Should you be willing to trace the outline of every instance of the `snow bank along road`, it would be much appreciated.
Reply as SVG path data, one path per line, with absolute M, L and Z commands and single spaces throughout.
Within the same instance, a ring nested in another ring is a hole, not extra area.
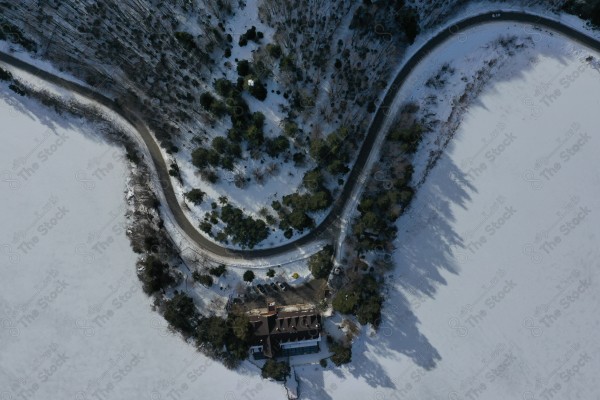
M 234 259 L 255 259 L 279 255 L 300 247 L 322 237 L 335 237 L 339 235 L 339 220 L 351 195 L 360 183 L 359 178 L 367 165 L 368 159 L 392 103 L 407 77 L 418 64 L 434 49 L 456 34 L 468 28 L 489 22 L 501 21 L 529 23 L 557 31 L 600 52 L 600 42 L 560 22 L 543 17 L 516 11 L 496 11 L 469 17 L 455 23 L 451 27 L 440 32 L 423 45 L 404 65 L 395 78 L 378 109 L 371 124 L 354 166 L 340 194 L 336 199 L 328 216 L 311 232 L 295 241 L 267 249 L 249 250 L 230 249 L 213 242 L 201 234 L 185 215 L 176 197 L 168 171 L 167 164 L 156 141 L 146 125 L 136 112 L 96 91 L 74 82 L 64 79 L 5 53 L 0 52 L 0 61 L 13 67 L 34 75 L 51 83 L 90 99 L 114 111 L 134 126 L 147 148 L 155 166 L 167 206 L 180 230 L 186 234 L 197 246 L 214 255 Z

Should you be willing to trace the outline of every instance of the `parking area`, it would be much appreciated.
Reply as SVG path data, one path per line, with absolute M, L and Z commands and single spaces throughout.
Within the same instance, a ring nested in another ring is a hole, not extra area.
M 311 304 L 316 304 L 327 295 L 327 283 L 325 279 L 315 279 L 296 287 L 288 286 L 285 291 L 278 287 L 275 288 L 270 285 L 263 285 L 265 293 L 261 293 L 256 289 L 257 285 L 252 285 L 247 287 L 245 300 L 242 305 L 247 310 L 258 308 L 264 308 L 267 298 L 276 301 L 278 305 Z

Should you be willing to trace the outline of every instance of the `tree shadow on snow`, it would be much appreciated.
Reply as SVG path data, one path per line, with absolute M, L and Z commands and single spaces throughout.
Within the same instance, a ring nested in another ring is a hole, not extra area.
M 395 251 L 393 257 L 395 268 L 386 278 L 385 297 L 380 326 L 376 334 L 356 343 L 353 347 L 353 361 L 349 369 L 352 375 L 364 378 L 371 386 L 397 388 L 403 381 L 401 372 L 413 368 L 434 369 L 443 356 L 420 330 L 421 321 L 415 313 L 424 302 L 434 298 L 439 286 L 448 284 L 443 273 L 459 274 L 462 262 L 468 254 L 466 243 L 467 237 L 464 232 L 456 232 L 453 227 L 455 219 L 451 208 L 457 206 L 465 210 L 469 210 L 472 194 L 477 192 L 477 187 L 467 173 L 469 169 L 457 164 L 447 156 L 457 141 L 451 141 L 424 184 L 418 189 L 411 207 L 397 222 L 398 236 L 395 242 Z M 534 68 L 538 57 L 554 58 L 565 66 L 564 74 L 570 71 L 565 67 L 577 60 L 581 61 L 585 54 L 573 48 L 567 39 L 562 47 L 540 46 L 527 50 L 525 54 L 517 54 L 509 60 L 510 67 L 497 75 L 484 86 L 482 94 L 493 94 L 498 92 L 497 83 L 524 79 L 526 73 Z M 390 377 L 374 357 L 385 361 L 389 360 L 405 365 L 398 367 L 398 376 Z M 477 107 L 490 110 L 481 95 L 469 105 L 470 109 Z M 455 334 L 450 316 L 439 316 L 447 319 L 448 335 Z M 516 99 L 525 106 L 531 103 L 531 99 Z M 498 110 L 499 117 L 506 110 Z M 406 358 L 413 362 L 407 366 Z M 525 132 L 514 132 L 518 135 Z

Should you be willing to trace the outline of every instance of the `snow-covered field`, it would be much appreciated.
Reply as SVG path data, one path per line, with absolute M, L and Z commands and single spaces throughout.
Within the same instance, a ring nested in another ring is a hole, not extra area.
M 0 189 L 0 331 L 0 398 L 8 400 L 25 399 L 147 399 L 236 398 L 245 394 L 267 398 L 283 398 L 285 391 L 282 386 L 262 381 L 254 367 L 246 366 L 237 372 L 232 372 L 200 355 L 193 347 L 168 331 L 162 318 L 151 309 L 151 302 L 143 293 L 135 272 L 136 255 L 132 252 L 124 231 L 126 206 L 124 193 L 128 171 L 121 150 L 107 144 L 82 120 L 62 118 L 15 94 L 3 85 L 0 89 L 0 112 L 2 145 L 0 151 L 2 178 Z
M 501 33 L 532 37 L 534 47 L 516 54 L 493 78 L 475 104 L 471 105 L 453 141 L 417 194 L 411 210 L 398 221 L 399 234 L 394 258 L 398 267 L 390 274 L 383 319 L 378 335 L 366 333 L 353 345 L 353 363 L 347 368 L 322 372 L 316 367 L 297 368 L 305 397 L 313 399 L 526 399 L 591 399 L 599 396 L 596 378 L 600 362 L 600 342 L 594 334 L 600 327 L 597 310 L 600 305 L 598 274 L 598 239 L 600 179 L 595 163 L 600 146 L 597 141 L 600 73 L 586 58 L 600 56 L 557 35 L 523 29 L 523 25 L 501 24 L 475 28 L 433 55 L 423 67 L 434 69 L 446 61 L 453 61 L 458 71 L 475 66 L 484 52 L 480 47 Z M 459 85 L 450 79 L 446 94 L 450 99 Z M 319 395 L 319 387 L 325 387 L 326 395 Z
M 302 399 L 589 399 L 599 397 L 594 375 L 600 366 L 600 344 L 593 334 L 599 328 L 596 233 L 600 177 L 595 168 L 599 73 L 585 58 L 590 53 L 555 34 L 526 30 L 521 25 L 499 24 L 474 29 L 433 55 L 424 66 L 439 66 L 450 58 L 466 69 L 479 59 L 483 46 L 502 32 L 532 37 L 534 47 L 514 56 L 471 107 L 453 141 L 416 196 L 412 210 L 398 221 L 397 269 L 391 273 L 382 323 L 378 334 L 365 333 L 353 346 L 353 363 L 338 370 L 314 365 L 296 366 Z M 224 398 L 228 399 L 285 398 L 284 387 L 260 379 L 257 369 L 248 363 L 234 373 L 196 353 L 193 347 L 169 333 L 140 288 L 134 270 L 135 258 L 124 232 L 126 204 L 124 194 L 127 169 L 120 150 L 105 144 L 84 121 L 63 119 L 1 87 L 0 112 L 2 127 L 0 213 L 0 399 L 95 399 L 149 398 L 160 399 Z M 419 95 L 409 86 L 405 95 Z

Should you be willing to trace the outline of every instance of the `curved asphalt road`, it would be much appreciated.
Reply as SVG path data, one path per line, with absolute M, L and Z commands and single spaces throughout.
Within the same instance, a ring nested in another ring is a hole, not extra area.
M 347 179 L 344 188 L 333 204 L 331 211 L 320 225 L 304 236 L 292 242 L 272 248 L 253 250 L 235 250 L 220 246 L 204 237 L 186 217 L 176 197 L 168 172 L 168 168 L 157 143 L 144 122 L 134 111 L 122 106 L 115 101 L 89 88 L 59 77 L 25 62 L 17 59 L 8 54 L 0 52 L 0 61 L 34 75 L 42 79 L 95 101 L 116 112 L 135 127 L 148 149 L 158 173 L 165 199 L 177 225 L 199 246 L 209 252 L 221 257 L 255 259 L 278 255 L 300 247 L 320 237 L 331 236 L 335 237 L 338 233 L 339 219 L 346 203 L 358 183 L 382 124 L 397 93 L 410 73 L 431 51 L 454 35 L 471 27 L 485 23 L 499 21 L 528 23 L 554 30 L 600 52 L 600 42 L 572 28 L 553 20 L 520 12 L 509 12 L 497 11 L 466 18 L 456 23 L 449 28 L 439 33 L 422 46 L 406 63 L 394 79 L 375 115 L 359 153 L 356 162 Z

